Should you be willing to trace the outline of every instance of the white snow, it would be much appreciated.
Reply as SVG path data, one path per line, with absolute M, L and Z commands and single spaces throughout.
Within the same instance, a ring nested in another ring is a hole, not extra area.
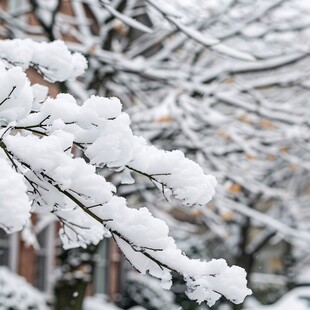
M 15 171 L 7 160 L 3 158 L 5 156 L 1 148 L 0 157 L 0 227 L 9 233 L 21 230 L 26 224 L 30 216 L 30 202 L 28 197 L 26 193 L 27 189 L 22 176 Z
M 89 296 L 84 299 L 83 308 L 83 310 L 121 310 L 121 309 L 110 303 L 106 300 L 105 296 L 98 295 L 91 297 Z
M 28 310 L 32 309 L 43 310 L 48 310 L 45 299 L 41 292 L 34 288 L 23 278 L 15 274 L 10 271 L 5 267 L 0 266 L 0 309 L 11 309 Z
M 86 59 L 81 54 L 77 53 L 71 54 L 64 43 L 63 41 L 57 40 L 50 43 L 42 42 L 38 43 L 29 39 L 17 39 L 13 40 L 0 40 L 0 57 L 10 65 L 14 65 L 21 66 L 24 70 L 30 67 L 38 68 L 43 77 L 52 82 L 59 81 L 64 81 L 69 79 L 73 79 L 82 74 L 83 74 L 87 66 Z

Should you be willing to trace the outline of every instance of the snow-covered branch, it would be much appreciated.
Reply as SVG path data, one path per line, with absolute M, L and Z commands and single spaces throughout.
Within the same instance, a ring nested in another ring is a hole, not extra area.
M 205 301 L 212 306 L 222 295 L 235 303 L 241 303 L 251 292 L 246 286 L 246 273 L 242 268 L 234 266 L 229 267 L 223 259 L 208 262 L 190 259 L 177 248 L 174 239 L 168 235 L 169 231 L 168 226 L 161 220 L 154 218 L 146 208 L 134 209 L 128 207 L 125 199 L 117 196 L 115 186 L 98 173 L 99 169 L 105 167 L 128 175 L 129 171 L 137 173 L 152 181 L 162 192 L 167 199 L 171 194 L 185 206 L 200 208 L 210 201 L 215 191 L 215 177 L 205 174 L 199 165 L 186 158 L 181 151 L 164 151 L 148 144 L 145 139 L 134 135 L 131 130 L 129 116 L 122 111 L 122 105 L 118 99 L 92 96 L 80 106 L 70 94 L 60 94 L 54 99 L 48 98 L 39 103 L 34 96 L 34 90 L 23 71 L 35 62 L 42 72 L 44 66 L 44 76 L 49 75 L 49 80 L 65 80 L 74 77 L 85 69 L 86 60 L 79 54 L 71 54 L 60 41 L 51 44 L 17 40 L 2 43 L 2 56 L 10 61 L 10 68 L 1 67 L 1 73 L 5 82 L 2 86 L 0 110 L 0 148 L 1 178 L 0 182 L 1 206 L 1 227 L 8 232 L 19 230 L 25 226 L 32 212 L 51 213 L 62 223 L 60 236 L 66 248 L 96 244 L 104 237 L 113 237 L 130 263 L 143 274 L 147 273 L 162 280 L 163 287 L 170 288 L 172 270 L 182 275 L 187 285 L 187 295 L 198 303 Z M 45 58 L 40 55 L 45 48 L 52 49 L 55 54 L 53 58 Z M 81 157 L 73 157 L 72 150 L 73 146 L 81 149 L 87 161 Z M 15 58 L 12 51 L 20 51 Z M 23 67 L 12 66 L 18 63 Z M 20 55 L 28 56 L 22 59 Z

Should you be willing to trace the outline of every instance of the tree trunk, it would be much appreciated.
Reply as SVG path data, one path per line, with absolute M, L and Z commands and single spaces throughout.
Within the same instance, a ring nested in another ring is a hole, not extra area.
M 88 282 L 82 279 L 75 279 L 71 280 L 62 280 L 57 282 L 55 289 L 55 301 L 54 310 L 82 310 L 83 301 L 85 296 Z
M 85 249 L 79 248 L 68 250 L 64 250 L 59 257 L 61 274 L 56 283 L 54 289 L 54 295 L 55 299 L 54 306 L 54 310 L 82 310 L 83 301 L 86 294 L 87 287 L 92 278 L 94 266 L 94 255 L 98 247 L 92 245 Z
M 250 276 L 252 271 L 254 259 L 253 261 L 253 255 L 249 254 L 246 249 L 248 242 L 248 237 L 251 227 L 251 220 L 248 216 L 245 220 L 244 224 L 240 227 L 240 235 L 239 250 L 239 254 L 236 258 L 236 260 L 235 264 L 240 267 L 244 268 L 247 273 L 248 284 L 250 284 Z M 238 305 L 234 304 L 233 306 L 233 310 L 239 310 L 243 309 L 243 303 Z

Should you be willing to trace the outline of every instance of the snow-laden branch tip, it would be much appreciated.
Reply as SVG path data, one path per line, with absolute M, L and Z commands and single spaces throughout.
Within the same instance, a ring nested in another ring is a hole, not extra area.
M 62 81 L 73 79 L 83 74 L 87 66 L 87 61 L 80 53 L 71 53 L 62 41 L 58 40 L 50 43 L 44 42 L 39 43 L 28 39 L 20 40 L 22 39 L 17 39 L 13 40 L 4 40 L 0 41 L 0 59 L 4 60 L 4 63 L 10 66 L 20 66 L 24 70 L 32 66 L 36 70 L 46 79 L 51 82 Z

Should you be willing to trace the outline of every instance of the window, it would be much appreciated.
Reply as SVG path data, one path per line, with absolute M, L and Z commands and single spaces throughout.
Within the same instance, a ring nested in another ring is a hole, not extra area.
M 107 284 L 108 278 L 107 270 L 108 266 L 108 240 L 103 240 L 98 247 L 96 254 L 96 258 L 94 274 L 94 293 L 97 294 L 107 294 L 108 290 Z
M 1 228 L 0 231 L 0 265 L 3 266 L 8 266 L 9 264 L 9 237 Z
M 7 234 L 4 230 L 0 229 L 0 266 L 5 266 L 9 267 L 12 271 L 17 272 L 18 256 L 18 249 L 19 237 L 18 233 L 11 234 Z
M 55 247 L 55 243 L 54 245 L 55 240 L 54 236 L 55 232 L 54 222 L 46 227 L 41 231 L 37 234 L 37 238 L 40 248 L 36 252 L 36 263 L 34 283 L 37 288 L 43 291 L 51 291 L 51 280 L 50 276 L 53 270 L 54 265 Z

